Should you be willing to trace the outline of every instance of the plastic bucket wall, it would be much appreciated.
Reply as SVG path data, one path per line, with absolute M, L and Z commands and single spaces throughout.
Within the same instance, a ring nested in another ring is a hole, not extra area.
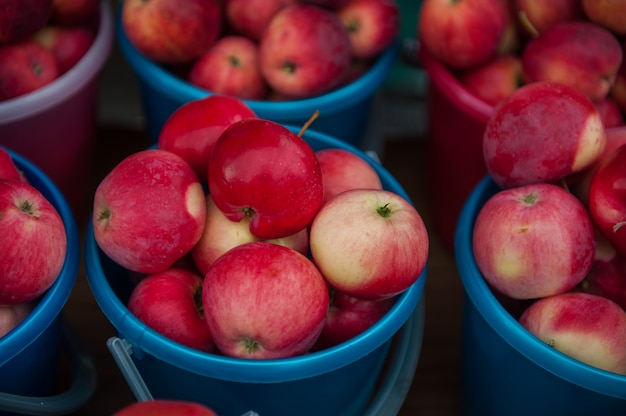
M 41 170 L 24 157 L 9 150 L 18 168 L 22 170 L 31 184 L 35 187 L 50 201 L 60 214 L 66 227 L 67 243 L 67 253 L 63 267 L 55 282 L 42 297 L 32 312 L 15 328 L 0 339 L 0 392 L 24 396 L 48 396 L 57 389 L 59 357 L 61 342 L 61 312 L 73 288 L 77 275 L 80 258 L 80 247 L 78 230 L 72 211 L 59 189 Z
M 302 356 L 277 360 L 243 360 L 199 352 L 175 343 L 151 330 L 131 314 L 125 305 L 132 288 L 126 271 L 116 265 L 98 249 L 90 223 L 87 232 L 85 247 L 85 260 L 88 279 L 97 302 L 104 313 L 122 337 L 132 345 L 132 358 L 153 396 L 201 401 L 225 416 L 238 416 L 252 410 L 262 415 L 361 415 L 371 397 L 394 336 L 412 314 L 422 297 L 426 276 L 426 269 L 416 283 L 400 296 L 393 308 L 374 326 L 351 340 L 332 348 Z M 353 151 L 370 163 L 379 173 L 384 187 L 410 199 L 397 181 L 379 164 L 357 149 L 340 140 L 309 130 L 303 137 L 316 149 L 338 147 Z
M 456 233 L 455 248 L 457 265 L 466 292 L 462 328 L 462 357 L 461 361 L 462 407 L 466 415 L 546 415 L 554 413 L 573 416 L 595 414 L 608 415 L 624 415 L 626 408 L 626 377 L 598 369 L 571 358 L 550 347 L 524 329 L 502 305 L 487 286 L 475 263 L 472 251 L 471 238 L 474 222 L 481 208 L 490 196 L 497 192 L 498 188 L 490 178 L 486 177 L 480 181 L 469 197 L 461 213 Z
M 345 141 L 357 147 L 363 139 L 375 93 L 384 82 L 395 61 L 399 45 L 395 44 L 381 56 L 367 73 L 352 83 L 329 93 L 314 98 L 282 102 L 276 101 L 244 100 L 259 117 L 278 122 L 282 124 L 303 125 L 317 109 L 321 114 L 315 122 L 315 129 Z M 163 67 L 146 58 L 132 45 L 123 30 L 118 12 L 116 32 L 116 39 L 122 53 L 137 77 L 146 127 L 151 144 L 156 143 L 163 124 L 170 114 L 185 103 L 211 94 L 207 91 L 196 87 L 179 77 L 175 76 Z
M 28 94 L 0 103 L 0 144 L 9 148 L 23 155 L 44 171 L 55 183 L 67 199 L 73 209 L 83 209 L 89 179 L 88 174 L 91 161 L 96 118 L 98 76 L 109 54 L 113 40 L 113 19 L 108 1 L 102 0 L 98 31 L 93 45 L 84 57 L 70 70 L 48 85 Z

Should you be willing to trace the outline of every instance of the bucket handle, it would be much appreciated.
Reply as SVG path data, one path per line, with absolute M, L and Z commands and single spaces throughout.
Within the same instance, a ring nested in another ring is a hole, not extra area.
M 66 415 L 74 412 L 85 404 L 91 397 L 96 389 L 97 381 L 97 373 L 95 365 L 89 352 L 76 331 L 67 320 L 62 319 L 62 332 L 63 344 L 67 351 L 73 371 L 73 381 L 71 386 L 64 392 L 56 395 L 43 397 L 25 396 L 7 393 L 0 393 L 0 407 L 2 411 L 35 416 L 40 415 Z
M 133 351 L 133 347 L 126 339 L 122 339 L 118 337 L 110 337 L 107 341 L 107 346 L 113 358 L 125 379 L 137 401 L 145 401 L 154 400 L 152 395 L 140 374 L 131 357 Z M 261 416 L 253 411 L 249 411 L 241 416 Z

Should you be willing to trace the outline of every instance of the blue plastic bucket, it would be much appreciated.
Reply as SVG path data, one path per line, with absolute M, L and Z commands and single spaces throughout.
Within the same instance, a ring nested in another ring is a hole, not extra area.
M 129 312 L 125 305 L 132 288 L 127 272 L 109 259 L 98 247 L 93 236 L 93 228 L 89 225 L 85 241 L 85 262 L 89 283 L 97 303 L 120 335 L 131 345 L 133 361 L 152 396 L 159 398 L 171 398 L 203 402 L 222 416 L 239 416 L 251 410 L 261 415 L 324 415 L 361 416 L 371 400 L 394 336 L 414 313 L 422 297 L 426 278 L 426 268 L 415 283 L 401 295 L 390 311 L 375 325 L 349 341 L 328 349 L 292 358 L 268 360 L 243 360 L 193 350 L 174 342 L 150 329 Z M 369 162 L 379 174 L 384 188 L 396 192 L 409 200 L 408 195 L 388 171 L 364 153 L 342 141 L 314 131 L 307 131 L 303 137 L 315 150 L 332 147 L 350 150 Z M 421 330 L 414 344 L 414 348 L 421 348 Z M 289 127 L 296 133 L 300 127 Z M 424 311 L 420 309 L 421 320 Z
M 321 112 L 315 123 L 315 129 L 345 141 L 357 147 L 363 139 L 375 93 L 382 85 L 396 60 L 399 44 L 395 44 L 379 57 L 371 69 L 357 80 L 341 88 L 323 95 L 307 99 L 287 101 L 244 100 L 255 112 L 260 117 L 284 124 L 303 125 L 317 109 Z M 207 91 L 196 87 L 185 80 L 172 74 L 162 66 L 146 58 L 131 44 L 124 32 L 118 11 L 116 25 L 116 34 L 117 42 L 124 57 L 138 78 L 140 97 L 150 144 L 156 143 L 160 131 L 166 119 L 180 106 L 190 101 L 210 95 Z
M 80 261 L 80 241 L 76 223 L 70 206 L 55 184 L 36 166 L 27 159 L 7 148 L 18 168 L 22 170 L 30 183 L 46 197 L 58 211 L 66 227 L 67 245 L 67 252 L 63 268 L 54 283 L 41 298 L 31 313 L 15 328 L 0 339 L 0 394 L 4 400 L 6 394 L 33 397 L 45 397 L 57 392 L 58 384 L 58 370 L 62 340 L 62 319 L 61 312 L 74 286 Z M 0 413 L 4 410 L 3 401 L 0 401 Z
M 455 236 L 455 249 L 457 265 L 465 290 L 465 301 L 463 314 L 461 376 L 463 413 L 469 415 L 543 415 L 560 414 L 570 416 L 596 414 L 605 416 L 626 414 L 626 376 L 604 371 L 575 360 L 552 348 L 525 330 L 492 293 L 478 269 L 472 253 L 472 232 L 474 222 L 481 208 L 490 196 L 500 190 L 489 177 L 484 177 L 471 193 L 461 212 Z

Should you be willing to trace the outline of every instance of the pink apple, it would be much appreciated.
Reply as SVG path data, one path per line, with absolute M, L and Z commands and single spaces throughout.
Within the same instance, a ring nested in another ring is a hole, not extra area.
M 561 294 L 538 300 L 529 307 L 520 318 L 520 324 L 526 328 L 529 332 L 553 348 L 575 359 L 600 369 L 620 374 L 626 374 L 626 319 L 626 312 L 613 302 L 603 297 L 584 293 L 573 292 Z
M 477 266 L 487 283 L 504 295 L 516 299 L 532 299 L 562 293 L 573 288 L 584 279 L 593 264 L 595 249 L 595 239 L 593 223 L 584 205 L 573 195 L 561 187 L 552 184 L 538 183 L 501 190 L 492 196 L 482 207 L 475 221 L 473 232 L 473 252 Z
M 36 42 L 31 40 L 4 45 L 0 45 L 0 101 L 11 99 L 30 93 L 50 83 L 58 78 L 59 74 L 59 69 L 55 58 L 52 53 Z
M 440 61 L 445 65 L 455 68 L 467 68 L 478 65 L 495 56 L 500 45 L 509 20 L 509 11 L 505 2 L 501 0 L 424 0 L 421 5 L 418 20 L 418 36 L 422 44 Z
M 0 305 L 0 339 L 10 332 L 22 322 L 32 311 L 36 305 L 36 301 L 29 302 L 24 302 L 16 304 Z
M 315 153 L 308 143 L 285 127 L 269 120 L 250 118 L 235 122 L 223 132 L 215 145 L 209 164 L 208 186 L 216 205 L 231 221 L 241 221 L 245 216 L 249 218 L 250 232 L 258 238 L 264 240 L 284 237 L 297 233 L 310 224 L 323 202 L 323 183 L 321 169 Z
M 485 63 L 464 72 L 459 76 L 459 81 L 471 92 L 477 97 L 489 105 L 494 106 L 509 96 L 521 86 L 524 84 L 522 74 L 521 60 L 518 55 L 508 54 L 506 55 L 500 55 L 491 59 Z
M 101 0 L 52 0 L 52 13 L 51 20 L 56 24 L 66 26 L 79 26 L 87 24 L 97 17 L 100 10 Z
M 161 63 L 172 64 L 190 63 L 209 49 L 218 37 L 221 29 L 222 18 L 219 0 L 189 0 L 182 2 L 175 0 L 125 0 L 122 4 L 121 24 L 128 39 L 140 52 L 150 59 Z
M 520 21 L 519 27 L 528 34 L 533 36 L 544 31 L 550 27 L 558 23 L 570 21 L 583 20 L 584 16 L 580 0 L 551 0 L 547 1 L 521 0 L 513 0 L 513 12 Z M 527 26 L 529 22 L 531 27 Z
M 85 55 L 90 50 L 95 38 L 94 32 L 86 26 L 75 26 L 69 27 L 48 25 L 33 35 L 35 40 L 47 49 L 50 50 L 55 57 L 59 68 L 59 74 L 63 74 L 75 66 Z
M 192 168 L 202 183 L 207 181 L 209 159 L 216 141 L 223 131 L 234 122 L 247 118 L 256 118 L 254 111 L 242 100 L 235 97 L 213 94 L 206 97 L 188 102 L 177 109 L 166 119 L 157 139 L 157 147 L 174 153 L 184 159 Z
M 351 55 L 351 46 L 348 32 L 337 15 L 329 10 L 307 4 L 296 4 L 284 8 L 276 14 L 267 27 L 259 41 L 260 64 L 262 73 L 270 87 L 285 95 L 295 98 L 303 98 L 323 94 L 340 85 L 346 76 L 349 68 Z
M 429 249 L 428 234 L 420 214 L 411 203 L 398 194 L 386 190 L 376 189 L 353 189 L 341 193 L 323 205 L 310 227 L 309 242 L 312 258 L 332 287 L 353 297 L 372 300 L 390 298 L 408 289 L 419 277 L 426 265 Z
M 553 82 L 535 82 L 521 87 L 495 107 L 486 124 L 483 139 L 483 154 L 486 167 L 488 172 L 497 184 L 504 188 L 532 183 L 557 181 L 569 175 L 585 170 L 597 161 L 606 144 L 606 135 L 599 112 L 588 97 L 571 87 Z
M 589 211 L 596 226 L 621 255 L 626 255 L 626 207 L 626 189 L 624 185 L 626 181 L 626 145 L 621 145 L 608 156 L 595 171 L 591 180 L 589 187 L 588 199 Z
M 307 257 L 296 251 L 286 247 L 266 242 L 251 242 L 233 248 L 218 259 L 205 275 L 202 298 L 206 320 L 218 350 L 228 356 L 255 359 L 283 358 L 304 354 L 313 346 L 323 327 L 329 305 L 329 295 L 326 283 L 319 271 Z
M 0 263 L 0 304 L 14 304 L 31 301 L 37 298 L 52 286 L 62 269 L 66 257 L 67 241 L 65 226 L 58 212 L 39 190 L 28 184 L 8 179 L 0 179 L 0 233 L 3 237 L 0 241 L 0 250 L 3 259 Z
M 393 44 L 400 32 L 400 9 L 396 0 L 350 0 L 334 11 L 343 22 L 349 32 L 353 58 L 364 59 L 370 59 L 375 57 Z
M 297 0 L 224 0 L 223 5 L 225 19 L 231 29 L 237 34 L 245 36 L 254 41 L 258 41 L 266 27 L 274 16 L 280 10 L 288 5 L 297 3 Z
M 524 78 L 526 82 L 547 81 L 558 82 L 574 88 L 586 95 L 592 100 L 597 101 L 605 98 L 614 82 L 623 58 L 623 53 L 620 43 L 615 35 L 603 27 L 586 21 L 574 21 L 555 24 L 532 39 L 526 44 L 521 56 Z
M 622 0 L 606 0 L 602 1 L 594 0 L 580 0 L 585 16 L 589 20 L 605 27 L 612 32 L 620 36 L 626 35 L 626 19 L 623 17 L 626 16 L 626 3 Z
M 366 161 L 354 153 L 344 149 L 338 148 L 326 148 L 317 151 L 316 155 L 321 168 L 324 192 L 324 201 L 326 202 L 334 196 L 346 190 L 351 189 L 363 188 L 368 189 L 382 189 L 382 184 L 379 176 L 376 170 Z
M 24 176 L 21 173 L 17 166 L 14 162 L 9 152 L 0 146 L 0 179 L 9 179 L 19 181 L 21 181 Z
M 188 401 L 165 399 L 157 399 L 145 401 L 134 402 L 114 412 L 112 416 L 169 416 L 173 415 L 198 416 L 217 416 L 217 414 L 209 408 L 199 403 Z
M 188 270 L 176 268 L 171 268 L 162 272 L 151 274 L 140 280 L 131 293 L 127 304 L 128 310 L 149 327 L 172 340 L 194 349 L 210 352 L 214 350 L 214 344 L 205 321 L 202 309 L 201 294 L 203 283 L 203 277 Z
M 47 24 L 51 16 L 53 0 L 3 0 L 2 7 L 0 7 L 0 45 L 26 40 L 27 38 Z
M 388 298 L 380 300 L 368 300 L 356 298 L 335 290 L 331 290 L 330 306 L 324 327 L 313 349 L 320 350 L 332 347 L 349 340 L 364 332 L 379 321 L 391 308 L 396 301 L 396 297 Z
M 142 273 L 155 273 L 165 270 L 190 251 L 200 238 L 203 230 L 206 214 L 203 187 L 190 166 L 181 158 L 173 153 L 158 149 L 149 149 L 134 153 L 119 162 L 102 180 L 97 187 L 94 196 L 92 221 L 95 239 L 102 251 L 118 264 L 129 270 Z
M 261 241 L 250 232 L 249 221 L 247 217 L 237 222 L 229 220 L 217 207 L 213 201 L 211 194 L 207 194 L 206 199 L 207 215 L 203 235 L 191 251 L 191 256 L 196 267 L 202 275 L 206 274 L 211 265 L 223 254 L 230 249 L 247 242 Z M 300 231 L 285 237 L 266 241 L 286 246 L 306 255 L 308 250 L 308 230 L 305 228 Z
M 258 45 L 248 37 L 231 35 L 218 38 L 211 48 L 198 58 L 193 64 L 188 76 L 188 81 L 194 85 L 215 93 L 228 95 L 251 100 L 261 100 L 266 97 L 268 88 L 260 69 Z

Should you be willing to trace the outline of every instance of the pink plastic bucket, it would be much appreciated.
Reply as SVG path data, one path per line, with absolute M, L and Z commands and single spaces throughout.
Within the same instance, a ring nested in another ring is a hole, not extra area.
M 26 157 L 45 172 L 59 188 L 65 196 L 75 213 L 88 211 L 85 195 L 89 181 L 88 173 L 91 162 L 96 119 L 98 84 L 98 76 L 109 54 L 113 39 L 113 29 L 112 14 L 108 1 L 102 0 L 97 36 L 90 50 L 75 66 L 52 83 L 31 93 L 9 100 L 0 102 L 0 144 Z

